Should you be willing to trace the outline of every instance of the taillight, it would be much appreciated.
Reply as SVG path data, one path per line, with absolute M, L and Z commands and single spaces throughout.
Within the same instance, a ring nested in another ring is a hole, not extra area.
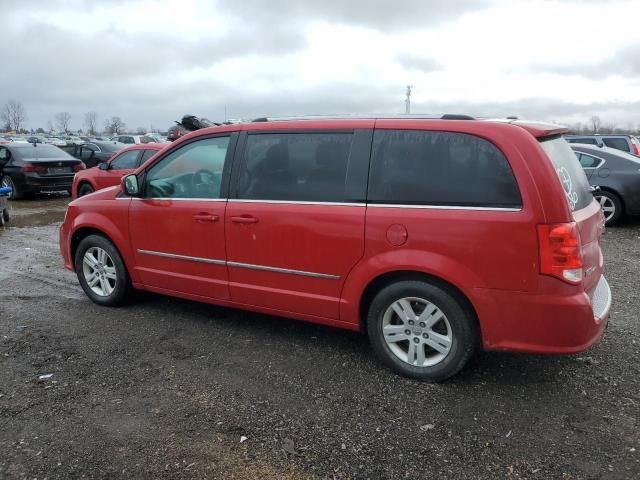
M 80 163 L 74 164 L 73 169 L 76 172 L 86 169 L 86 165 L 82 162 L 78 162 Z
M 565 223 L 545 225 L 538 225 L 538 231 L 540 255 L 540 271 L 542 274 L 551 275 L 571 284 L 579 284 L 583 278 L 583 267 L 580 235 L 575 221 L 570 223 Z
M 632 141 L 631 143 L 634 155 L 640 155 L 640 151 L 638 147 L 637 142 Z
M 21 171 L 24 172 L 46 173 L 47 169 L 45 166 L 36 165 L 28 163 L 25 164 L 21 166 Z

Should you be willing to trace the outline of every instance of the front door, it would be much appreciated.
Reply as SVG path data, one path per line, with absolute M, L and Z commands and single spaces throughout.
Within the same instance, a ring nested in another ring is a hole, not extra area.
M 226 213 L 227 249 L 231 297 L 235 302 L 326 318 L 338 319 L 341 290 L 347 275 L 363 254 L 365 208 L 364 199 L 370 142 L 370 132 L 302 132 L 296 133 L 248 133 L 244 153 L 234 176 L 234 198 L 229 201 Z M 363 144 L 365 150 L 354 147 Z
M 236 135 L 228 135 L 200 138 L 179 146 L 148 167 L 142 178 L 142 197 L 131 202 L 129 218 L 132 244 L 136 257 L 136 271 L 145 285 L 171 292 L 180 292 L 203 298 L 225 299 L 229 297 L 225 249 L 224 224 L 226 197 L 223 187 L 224 167 L 231 155 Z

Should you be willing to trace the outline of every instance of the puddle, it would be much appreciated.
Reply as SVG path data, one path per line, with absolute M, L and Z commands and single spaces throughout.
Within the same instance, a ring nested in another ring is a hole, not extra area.
M 40 196 L 33 199 L 19 200 L 9 201 L 9 209 L 10 221 L 4 228 L 0 227 L 0 235 L 8 228 L 17 227 L 40 226 L 58 223 L 63 221 L 67 205 L 71 201 L 71 197 L 66 195 L 48 195 L 46 196 Z

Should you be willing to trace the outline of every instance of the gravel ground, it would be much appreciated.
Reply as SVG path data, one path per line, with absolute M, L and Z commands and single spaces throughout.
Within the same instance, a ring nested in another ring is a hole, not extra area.
M 0 233 L 0 478 L 232 478 L 236 479 L 361 478 L 435 478 L 636 479 L 640 477 L 640 343 L 638 279 L 640 268 L 640 220 L 607 230 L 604 240 L 607 275 L 615 295 L 611 324 L 601 342 L 588 351 L 573 357 L 546 357 L 489 353 L 478 354 L 463 372 L 447 383 L 432 385 L 401 378 L 381 367 L 374 359 L 365 338 L 354 333 L 143 293 L 126 309 L 99 308 L 84 296 L 73 274 L 63 269 L 57 246 L 57 231 L 68 198 L 60 197 L 13 203 L 11 225 Z

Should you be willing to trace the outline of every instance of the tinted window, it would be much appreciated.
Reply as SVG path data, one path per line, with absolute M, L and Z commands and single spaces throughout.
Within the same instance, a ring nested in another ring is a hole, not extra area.
M 147 160 L 157 153 L 157 150 L 144 150 L 140 162 L 140 164 L 143 164 Z
M 570 138 L 566 140 L 570 143 L 577 143 L 588 144 L 597 145 L 597 143 L 596 139 L 592 138 Z
M 555 168 L 565 193 L 568 204 L 572 211 L 581 209 L 587 206 L 593 201 L 593 197 L 589 189 L 589 184 L 586 176 L 579 162 L 571 148 L 563 138 L 554 138 L 540 142 L 543 149 L 551 160 Z
M 116 152 L 124 148 L 124 144 L 118 143 L 109 142 L 107 143 L 101 143 L 99 146 L 100 150 L 104 152 Z
M 266 134 L 248 135 L 244 167 L 241 171 L 238 186 L 238 197 L 243 199 L 345 202 L 346 173 L 353 135 L 352 133 L 294 133 L 290 134 Z
M 90 158 L 94 155 L 94 150 L 90 147 L 85 145 L 81 147 L 81 149 L 80 156 L 82 160 L 86 160 Z
M 374 138 L 368 200 L 373 203 L 390 203 L 453 206 L 514 207 L 521 206 L 520 194 L 510 166 L 504 156 L 493 144 L 474 136 L 455 133 L 419 131 L 376 130 Z
M 600 162 L 600 160 L 594 157 L 581 153 L 580 154 L 576 153 L 578 157 L 580 163 L 583 168 L 593 168 L 597 166 Z
M 140 152 L 139 150 L 132 150 L 123 153 L 113 160 L 110 164 L 110 169 L 116 170 L 129 169 L 134 169 L 138 166 L 137 159 Z
M 17 148 L 14 152 L 16 156 L 22 158 L 20 159 L 28 160 L 51 159 L 52 158 L 64 160 L 73 159 L 70 155 L 56 146 L 43 144 L 35 144 L 38 146 L 32 146 L 31 144 L 26 148 Z
M 217 137 L 192 142 L 178 148 L 156 163 L 149 169 L 145 179 L 144 190 L 146 196 L 156 198 L 220 198 L 220 191 L 224 164 L 229 141 L 229 137 Z
M 606 146 L 627 152 L 630 150 L 627 140 L 624 138 L 604 138 L 603 141 Z

